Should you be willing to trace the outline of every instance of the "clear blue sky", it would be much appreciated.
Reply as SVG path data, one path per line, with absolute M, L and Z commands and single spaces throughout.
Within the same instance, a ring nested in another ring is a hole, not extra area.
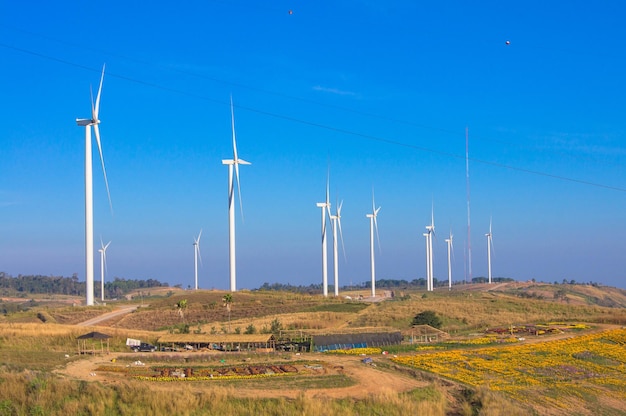
M 331 201 L 344 200 L 342 223 L 347 261 L 340 260 L 340 285 L 369 281 L 369 220 L 372 186 L 381 209 L 378 219 L 382 249 L 377 255 L 377 278 L 410 279 L 425 277 L 424 231 L 435 203 L 435 278 L 447 279 L 445 235 L 452 229 L 455 252 L 453 280 L 464 280 L 467 231 L 465 163 L 465 128 L 469 129 L 473 277 L 487 275 L 486 232 L 493 217 L 493 275 L 518 279 L 594 281 L 625 288 L 626 182 L 626 46 L 625 5 L 620 1 L 442 2 L 293 1 L 249 2 L 241 0 L 172 2 L 83 2 L 62 0 L 33 4 L 3 1 L 0 7 L 0 270 L 11 274 L 84 275 L 84 131 L 74 120 L 90 116 L 89 85 L 97 86 L 102 65 L 106 63 L 100 115 L 100 128 L 114 212 L 109 211 L 99 161 L 94 154 L 95 238 L 110 241 L 107 278 L 155 278 L 172 284 L 193 285 L 193 238 L 202 228 L 200 287 L 228 289 L 227 169 L 220 160 L 232 158 L 229 95 L 234 97 L 239 156 L 253 163 L 240 169 L 245 222 L 237 212 L 238 288 L 254 288 L 267 281 L 306 285 L 321 282 L 320 210 L 314 205 L 324 199 L 327 166 L 330 162 Z M 96 277 L 99 281 L 99 257 L 96 252 Z

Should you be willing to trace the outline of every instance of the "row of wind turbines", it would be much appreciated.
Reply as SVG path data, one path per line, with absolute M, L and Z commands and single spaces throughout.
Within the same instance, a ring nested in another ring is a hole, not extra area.
M 338 257 L 338 247 L 337 228 L 339 231 L 345 258 L 345 251 L 341 226 L 341 216 L 342 200 L 338 205 L 335 215 L 331 213 L 331 209 L 329 186 L 329 174 L 327 180 L 325 201 L 317 203 L 316 206 L 321 209 L 322 273 L 323 295 L 328 297 L 328 280 L 327 235 L 326 217 L 331 220 L 333 238 L 334 293 L 335 297 L 339 296 Z M 376 208 L 374 194 L 372 191 L 372 212 L 365 215 L 370 221 L 370 262 L 371 284 L 371 297 L 376 297 L 375 242 L 374 233 L 380 250 L 380 240 L 377 219 L 381 207 Z M 435 235 L 434 212 L 434 206 L 431 212 L 431 223 L 426 226 L 426 231 L 423 235 L 426 239 L 426 271 L 427 291 L 434 291 L 433 239 Z M 453 235 L 450 230 L 449 236 L 445 241 L 447 245 L 448 285 L 449 291 L 452 286 Z M 492 284 L 491 261 L 491 251 L 493 246 L 492 237 L 492 223 L 490 219 L 489 231 L 486 235 L 488 250 L 488 283 Z
M 93 187 L 92 144 L 91 131 L 93 129 L 99 153 L 110 210 L 113 211 L 109 187 L 101 144 L 99 128 L 100 121 L 98 117 L 105 70 L 104 65 L 95 101 L 91 92 L 91 118 L 76 120 L 77 125 L 85 128 L 85 247 L 86 305 L 90 306 L 94 304 L 94 248 L 93 225 Z M 251 163 L 238 157 L 236 141 L 233 99 L 231 95 L 230 99 L 233 158 L 222 160 L 222 164 L 228 166 L 228 206 L 229 228 L 229 269 L 230 291 L 237 291 L 236 278 L 235 208 L 235 179 L 237 183 L 237 191 L 242 219 L 243 215 L 239 171 L 239 165 L 250 165 Z M 338 244 L 338 234 L 341 239 L 342 249 L 345 257 L 345 250 L 341 225 L 341 210 L 343 202 L 338 203 L 334 216 L 331 212 L 330 195 L 328 174 L 325 201 L 315 204 L 321 209 L 322 231 L 322 272 L 323 296 L 328 296 L 327 228 L 326 223 L 327 216 L 331 223 L 333 236 L 334 276 L 334 295 L 339 297 Z M 370 258 L 371 280 L 371 296 L 376 297 L 375 241 L 374 234 L 380 251 L 380 242 L 377 219 L 381 207 L 377 207 L 372 193 L 372 212 L 365 215 L 370 221 Z M 426 240 L 427 291 L 434 291 L 433 259 L 434 215 L 433 211 L 430 224 L 426 226 L 427 232 L 423 234 Z M 97 251 L 100 253 L 101 291 L 102 301 L 104 301 L 104 277 L 106 265 L 106 251 L 111 243 L 110 241 L 105 245 L 101 238 L 101 248 Z M 194 269 L 195 289 L 198 290 L 198 261 L 201 263 L 200 246 L 201 230 L 194 242 Z M 488 241 L 488 281 L 492 284 L 491 267 L 492 233 L 490 220 L 489 234 L 485 234 Z M 451 258 L 453 237 L 451 232 L 449 238 L 445 240 L 448 246 L 448 282 L 451 289 Z

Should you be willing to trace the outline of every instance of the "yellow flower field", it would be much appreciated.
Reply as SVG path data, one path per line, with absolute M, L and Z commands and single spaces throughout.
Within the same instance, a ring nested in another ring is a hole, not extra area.
M 327 351 L 327 353 L 339 354 L 356 355 L 378 355 L 382 354 L 382 349 L 374 347 L 367 347 L 365 348 L 339 349 L 335 350 Z
M 536 395 L 535 392 L 547 389 L 557 396 L 563 395 L 575 398 L 590 394 L 599 397 L 607 394 L 616 399 L 626 402 L 626 329 L 623 328 L 594 334 L 587 334 L 565 339 L 531 344 L 504 345 L 499 347 L 487 347 L 468 350 L 450 350 L 391 358 L 395 362 L 425 370 L 473 386 L 488 385 L 491 390 L 500 391 L 524 402 L 542 400 L 554 406 L 553 397 Z M 564 406 L 565 401 L 556 399 L 557 405 Z

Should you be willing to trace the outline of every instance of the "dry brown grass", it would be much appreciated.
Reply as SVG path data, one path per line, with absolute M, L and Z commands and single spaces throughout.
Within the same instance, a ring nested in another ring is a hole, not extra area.
M 359 313 L 358 318 L 353 321 L 351 326 L 376 326 L 385 325 L 405 329 L 409 328 L 412 317 L 425 310 L 432 310 L 443 318 L 444 325 L 443 329 L 452 333 L 462 331 L 483 329 L 496 326 L 507 326 L 513 324 L 520 324 L 555 321 L 614 322 L 626 322 L 626 309 L 584 305 L 571 305 L 550 300 L 524 299 L 501 293 L 477 292 L 452 292 L 429 293 L 424 298 L 421 293 L 412 294 L 409 300 L 385 302 L 373 305 Z
M 226 292 L 210 291 L 181 291 L 168 298 L 150 300 L 151 305 L 127 316 L 114 327 L 107 326 L 84 328 L 52 323 L 0 323 L 0 363 L 5 364 L 0 375 L 0 414 L 35 414 L 43 408 L 50 414 L 190 414 L 210 414 L 233 415 L 245 414 L 404 415 L 408 414 L 441 415 L 454 411 L 458 414 L 472 414 L 479 410 L 476 406 L 453 397 L 450 392 L 456 387 L 439 387 L 435 380 L 429 388 L 405 394 L 383 388 L 364 399 L 331 399 L 304 393 L 295 399 L 275 398 L 239 398 L 234 387 L 209 387 L 201 391 L 171 391 L 165 386 L 156 394 L 138 381 L 120 381 L 115 385 L 101 385 L 96 383 L 56 378 L 32 369 L 47 370 L 65 362 L 64 353 L 76 351 L 76 336 L 95 330 L 112 335 L 111 350 L 127 351 L 124 342 L 127 337 L 153 342 L 160 334 L 146 330 L 182 322 L 173 307 L 178 299 L 187 299 L 190 305 L 185 317 L 192 330 L 197 330 L 197 322 L 206 321 L 201 327 L 202 332 L 210 332 L 213 326 L 219 331 L 229 320 L 220 300 Z M 323 330 L 362 328 L 366 327 L 408 329 L 413 316 L 424 310 L 432 310 L 442 317 L 445 331 L 464 333 L 489 327 L 553 321 L 626 322 L 626 309 L 589 305 L 587 299 L 601 299 L 609 292 L 588 286 L 572 295 L 570 303 L 557 301 L 548 297 L 544 300 L 519 298 L 512 293 L 474 290 L 437 291 L 433 293 L 409 292 L 407 298 L 371 304 L 361 310 L 335 307 L 349 304 L 344 300 L 275 292 L 237 292 L 234 296 L 231 331 L 238 327 L 243 331 L 252 323 L 258 331 L 270 327 L 273 320 L 278 319 L 284 328 Z M 480 403 L 480 415 L 511 415 L 526 414 L 512 400 L 482 387 L 474 395 Z M 111 307 L 90 309 L 62 307 L 48 312 L 62 321 L 72 322 L 84 320 L 109 310 Z M 619 301 L 622 292 L 609 293 L 611 301 Z M 5 365 L 16 360 L 25 362 L 20 368 Z M 531 286 L 519 285 L 506 290 L 522 290 Z M 531 290 L 545 290 L 548 294 L 553 288 L 536 287 Z
M 0 323 L 0 359 L 10 351 L 35 351 L 73 353 L 77 351 L 77 337 L 92 331 L 104 332 L 112 337 L 109 341 L 110 349 L 123 351 L 127 349 L 125 345 L 126 338 L 138 338 L 152 342 L 158 337 L 160 333 L 146 331 L 117 329 L 105 327 L 79 327 L 71 325 L 37 323 Z
M 306 329 L 314 330 L 334 328 L 339 327 L 352 318 L 352 314 L 329 312 L 297 312 L 291 313 L 280 314 L 264 317 L 239 319 L 231 321 L 231 328 L 233 333 L 236 328 L 240 328 L 242 332 L 251 324 L 259 331 L 270 328 L 272 323 L 275 319 L 279 320 L 283 329 L 303 330 Z M 213 326 L 219 330 L 224 324 L 223 320 L 218 322 L 212 322 L 202 325 L 202 331 L 208 333 Z
M 303 392 L 295 399 L 276 398 L 272 399 L 239 398 L 234 388 L 208 387 L 202 391 L 183 390 L 169 391 L 160 388 L 157 394 L 145 385 L 135 382 L 122 382 L 112 385 L 106 385 L 54 378 L 43 373 L 23 372 L 18 374 L 10 373 L 0 375 L 0 411 L 4 414 L 43 414 L 56 415 L 79 414 L 102 415 L 130 414 L 137 415 L 192 415 L 217 414 L 225 416 L 252 415 L 319 415 L 338 416 L 375 415 L 402 416 L 410 414 L 429 415 L 446 415 L 447 403 L 443 394 L 419 398 L 410 394 L 400 394 L 384 389 L 364 400 L 340 399 L 329 399 L 323 396 L 314 396 Z

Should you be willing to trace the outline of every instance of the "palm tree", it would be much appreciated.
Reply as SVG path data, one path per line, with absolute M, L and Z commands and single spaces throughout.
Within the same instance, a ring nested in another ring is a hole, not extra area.
M 233 301 L 233 297 L 230 293 L 223 295 L 223 302 L 228 312 L 228 323 L 229 325 L 228 332 L 230 332 L 230 327 L 231 309 L 231 305 Z

